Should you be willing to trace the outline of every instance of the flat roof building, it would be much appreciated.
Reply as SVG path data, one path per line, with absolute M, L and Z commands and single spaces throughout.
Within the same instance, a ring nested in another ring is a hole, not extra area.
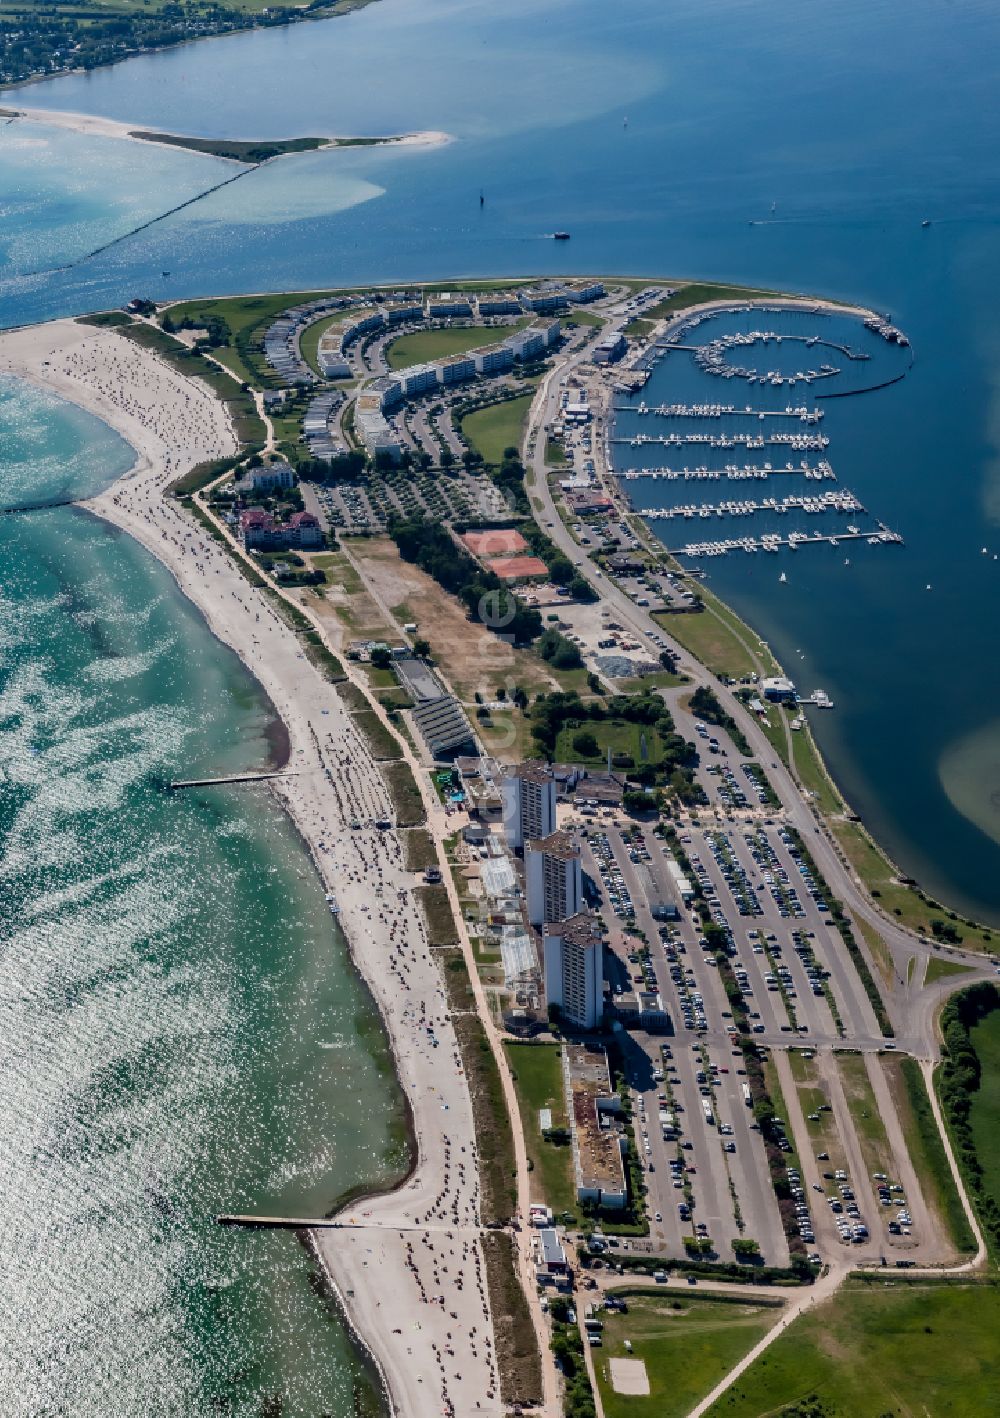
M 434 319 L 471 318 L 473 314 L 473 308 L 471 302 L 467 297 L 444 292 L 437 295 L 428 297 L 425 308 L 428 317 Z
M 463 711 L 457 701 L 450 695 L 443 695 L 439 698 L 419 701 L 412 712 L 413 723 L 432 758 L 437 758 L 475 747 L 474 735 Z
M 503 779 L 503 815 L 505 835 L 509 847 L 520 851 L 527 840 L 546 838 L 556 829 L 556 785 L 551 771 L 539 761 L 526 761 L 507 770 Z
M 613 331 L 601 338 L 594 347 L 592 357 L 595 364 L 608 363 L 618 358 L 626 350 L 626 339 L 621 331 Z
M 404 689 L 416 703 L 429 700 L 439 699 L 445 694 L 441 684 L 431 667 L 416 657 L 405 655 L 393 659 L 392 668 Z
M 522 308 L 518 297 L 514 294 L 504 294 L 498 293 L 491 295 L 483 295 L 479 297 L 477 303 L 479 316 L 483 318 L 495 316 L 512 315 L 520 314 Z
M 573 1142 L 574 1179 L 579 1203 L 588 1202 L 607 1209 L 622 1210 L 628 1202 L 623 1157 L 624 1138 L 614 1122 L 622 1104 L 611 1086 L 610 1070 L 606 1050 L 599 1044 L 568 1044 L 563 1047 L 563 1071 Z
M 597 1029 L 603 1017 L 603 940 L 595 917 L 589 911 L 582 911 L 562 922 L 546 922 L 542 929 L 546 996 L 549 1006 L 557 1008 L 561 1016 L 571 1026 L 586 1030 Z
M 797 703 L 797 692 L 794 683 L 786 677 L 772 677 L 763 679 L 760 683 L 760 689 L 766 701 L 780 703 Z
M 525 849 L 525 874 L 528 923 L 540 927 L 546 922 L 559 922 L 579 913 L 583 905 L 581 856 L 579 847 L 567 832 L 558 830 L 543 839 L 527 842 Z

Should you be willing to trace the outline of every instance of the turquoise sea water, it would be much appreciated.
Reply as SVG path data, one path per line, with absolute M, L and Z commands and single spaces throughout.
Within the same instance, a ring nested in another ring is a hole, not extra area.
M 236 658 L 217 643 L 162 569 L 128 538 L 72 508 L 0 519 L 3 580 L 0 644 L 0 1119 L 0 1206 L 5 1242 L 0 1307 L 0 1404 L 5 1414 L 257 1414 L 268 1412 L 352 1415 L 369 1382 L 292 1234 L 222 1231 L 213 1221 L 219 1211 L 320 1215 L 357 1182 L 379 1183 L 402 1164 L 401 1114 L 382 1035 L 299 842 L 266 793 L 253 789 L 170 795 L 168 780 L 266 763 L 273 714 Z M 131 463 L 126 445 L 89 416 L 8 384 L 0 392 L 0 450 L 6 478 L 62 493 L 70 475 L 88 491 Z
M 849 0 L 837 6 L 646 0 L 611 9 L 595 0 L 514 0 L 501 11 L 482 0 L 381 0 L 349 17 L 196 45 L 26 89 L 23 103 L 92 112 L 171 130 L 238 136 L 449 130 L 457 141 L 428 151 L 354 150 L 289 157 L 134 235 L 128 232 L 232 174 L 222 161 L 16 123 L 0 125 L 0 320 L 6 326 L 149 296 L 564 270 L 691 275 L 830 294 L 888 310 L 912 338 L 917 361 L 905 382 L 837 411 L 838 478 L 907 538 L 901 552 L 796 561 L 784 585 L 735 561 L 711 566 L 712 584 L 753 621 L 806 686 L 823 685 L 839 706 L 816 726 L 843 789 L 905 867 L 940 896 L 1000 920 L 1000 751 L 997 562 L 1000 545 L 1000 195 L 995 155 L 1000 143 L 1000 9 L 985 0 Z M 350 1415 L 358 1370 L 290 1238 L 217 1235 L 207 1218 L 230 1204 L 327 1205 L 361 1174 L 376 1181 L 399 1161 L 395 1101 L 377 1032 L 299 846 L 262 797 L 164 798 L 160 782 L 183 770 L 262 760 L 269 714 L 251 685 L 142 551 L 83 516 L 58 509 L 0 523 L 4 876 L 2 899 L 2 1175 L 12 1277 L 1 1289 L 0 1393 L 20 1395 L 10 1412 L 257 1412 L 270 1394 L 285 1392 L 291 1413 Z M 92 489 L 121 465 L 122 447 L 90 420 L 20 386 L 0 382 L 0 501 L 6 506 Z
M 0 258 L 0 319 L 10 322 L 104 305 L 130 295 L 305 287 L 368 279 L 572 270 L 690 274 L 836 295 L 890 311 L 912 337 L 917 363 L 905 384 L 853 409 L 837 465 L 843 482 L 865 480 L 884 517 L 907 537 L 905 556 L 843 586 L 821 576 L 802 597 L 781 599 L 727 567 L 711 574 L 781 652 L 806 649 L 815 678 L 836 698 L 839 710 L 819 723 L 821 742 L 844 789 L 902 865 L 937 895 L 1000 920 L 1000 724 L 995 711 L 997 580 L 979 552 L 999 541 L 997 273 L 1000 269 L 1000 197 L 994 153 L 1000 140 L 1000 10 L 984 0 L 957 8 L 943 0 L 854 0 L 805 13 L 790 0 L 657 3 L 645 0 L 610 11 L 595 0 L 514 1 L 500 17 L 484 0 L 384 0 L 346 18 L 228 39 L 135 60 L 113 69 L 30 87 L 25 103 L 89 111 L 181 131 L 237 135 L 446 129 L 457 141 L 429 151 L 361 150 L 301 155 L 263 169 L 72 269 L 24 275 L 129 230 L 135 216 L 166 209 L 229 169 L 218 161 L 49 132 L 45 160 L 21 148 L 28 128 L 0 126 L 0 190 L 17 193 Z M 546 238 L 557 227 L 573 232 L 569 244 Z

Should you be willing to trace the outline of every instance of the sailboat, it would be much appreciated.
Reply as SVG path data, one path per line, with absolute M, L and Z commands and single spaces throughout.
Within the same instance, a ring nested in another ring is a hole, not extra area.
M 783 571 L 780 573 L 779 580 L 780 583 L 787 583 L 787 574 Z

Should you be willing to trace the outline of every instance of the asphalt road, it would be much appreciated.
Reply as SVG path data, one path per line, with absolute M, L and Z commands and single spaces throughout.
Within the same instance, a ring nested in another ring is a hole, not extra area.
M 975 978 L 995 978 L 994 967 L 979 954 L 955 950 L 947 957 L 969 967 L 973 975 L 947 978 L 920 992 L 906 987 L 909 960 L 931 958 L 938 952 L 879 909 L 854 873 L 846 869 L 827 830 L 754 719 L 736 697 L 679 645 L 672 645 L 681 669 L 692 684 L 664 694 L 682 733 L 692 721 L 676 702 L 700 683 L 710 686 L 725 709 L 737 720 L 779 799 L 781 814 L 799 831 L 829 887 L 851 917 L 869 922 L 880 933 L 895 961 L 897 985 L 885 998 L 899 1046 L 925 1060 L 938 1058 L 939 1046 L 934 1020 L 939 1003 L 960 984 Z M 596 568 L 560 518 L 550 490 L 545 462 L 545 427 L 556 419 L 561 384 L 588 361 L 591 341 L 547 373 L 540 384 L 529 416 L 524 443 L 528 490 L 551 539 L 576 564 L 620 622 L 648 645 L 653 636 L 669 638 L 660 626 Z M 826 962 L 834 975 L 835 988 L 846 1000 L 856 993 L 856 974 L 841 944 L 830 929 Z M 872 1017 L 865 1032 L 851 1041 L 863 1048 L 876 1047 L 881 1039 Z M 854 933 L 875 980 L 880 980 L 877 964 L 871 958 L 859 928 Z M 607 428 L 597 419 L 595 430 L 595 455 L 599 444 L 606 450 Z M 605 306 L 604 311 L 613 317 L 617 307 Z M 789 1036 L 781 1035 L 775 1043 L 787 1044 Z M 855 1014 L 854 1028 L 862 1021 Z

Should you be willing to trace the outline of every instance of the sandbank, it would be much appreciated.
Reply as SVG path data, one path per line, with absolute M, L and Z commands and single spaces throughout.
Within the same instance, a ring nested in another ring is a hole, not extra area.
M 76 112 L 18 106 L 14 108 L 0 108 L 0 113 L 8 114 L 7 123 L 15 118 L 97 137 L 152 143 L 160 146 L 183 147 L 185 137 L 201 138 L 205 135 L 157 134 L 134 123 L 130 124 L 106 117 Z M 322 135 L 322 146 L 316 151 L 357 146 L 394 147 L 436 147 L 453 141 L 452 135 L 437 129 L 396 135 Z M 215 156 L 217 160 L 240 162 L 240 160 L 201 152 L 202 156 Z M 195 147 L 183 150 L 200 153 Z

